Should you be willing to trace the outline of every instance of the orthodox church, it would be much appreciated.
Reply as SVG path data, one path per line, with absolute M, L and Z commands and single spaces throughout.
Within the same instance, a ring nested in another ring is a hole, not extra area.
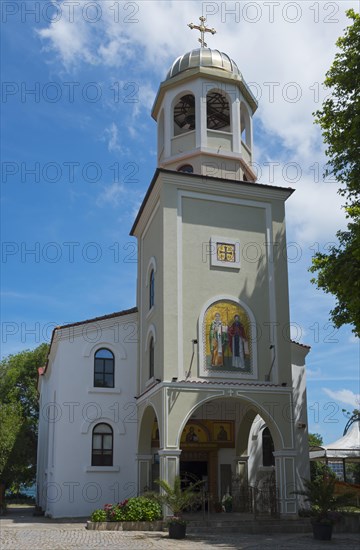
M 160 86 L 151 113 L 157 124 L 157 168 L 130 232 L 138 241 L 137 304 L 135 308 L 55 328 L 46 365 L 39 373 L 40 413 L 38 449 L 37 500 L 48 517 L 86 516 L 104 504 L 118 502 L 152 488 L 159 477 L 171 483 L 177 474 L 203 480 L 210 508 L 225 495 L 233 496 L 249 487 L 260 487 L 272 478 L 276 487 L 278 513 L 292 517 L 298 512 L 295 491 L 309 474 L 305 365 L 309 347 L 290 341 L 289 301 L 286 248 L 285 203 L 294 190 L 257 183 L 253 168 L 253 117 L 258 104 L 235 62 L 225 53 L 207 48 L 204 38 L 206 20 L 200 17 L 200 25 L 188 25 L 201 31 L 200 47 L 176 58 Z

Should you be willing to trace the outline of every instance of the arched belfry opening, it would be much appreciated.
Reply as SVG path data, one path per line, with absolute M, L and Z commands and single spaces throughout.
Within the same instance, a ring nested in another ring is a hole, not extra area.
M 246 145 L 249 150 L 251 150 L 251 119 L 247 108 L 244 102 L 241 102 L 240 109 L 241 131 L 241 139 L 242 143 Z
M 208 92 L 206 99 L 207 109 L 207 128 L 210 130 L 217 130 L 225 132 L 231 132 L 230 107 L 229 102 L 225 94 L 219 91 L 212 91 Z
M 195 114 L 195 98 L 193 94 L 185 94 L 177 101 L 174 107 L 174 115 L 173 119 L 174 123 L 174 136 L 180 135 L 191 131 L 195 130 L 196 125 Z
M 164 111 L 164 143 L 162 139 L 162 131 L 158 133 L 158 155 L 159 167 L 177 171 L 182 165 L 189 164 L 193 166 L 193 173 L 225 179 L 242 180 L 245 172 L 248 181 L 256 181 L 256 175 L 251 168 L 252 160 L 252 144 L 251 119 L 257 108 L 257 102 L 235 62 L 225 53 L 202 46 L 177 58 L 169 69 L 165 79 L 161 84 L 152 111 L 152 116 L 162 126 L 161 112 Z M 240 122 L 240 105 L 242 101 L 248 110 L 243 117 L 243 123 Z

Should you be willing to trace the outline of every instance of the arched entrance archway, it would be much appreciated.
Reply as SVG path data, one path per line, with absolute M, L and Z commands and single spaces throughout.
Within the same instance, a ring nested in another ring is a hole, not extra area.
M 138 453 L 137 457 L 138 463 L 138 491 L 140 494 L 147 491 L 156 489 L 156 484 L 154 487 L 154 480 L 160 477 L 159 466 L 159 456 L 158 452 L 160 444 L 160 427 L 156 410 L 152 405 L 148 405 L 144 410 L 139 420 L 138 445 Z
M 281 435 L 273 419 L 257 404 L 245 398 L 238 397 L 234 398 L 222 398 L 206 400 L 192 410 L 184 420 L 181 431 L 179 444 L 181 451 L 179 463 L 179 470 L 182 475 L 188 474 L 204 481 L 204 488 L 214 508 L 216 503 L 221 503 L 230 494 L 234 499 L 234 511 L 248 511 L 252 505 L 248 498 L 249 486 L 249 477 L 254 478 L 254 490 L 257 483 L 256 472 L 249 472 L 249 462 L 257 465 L 262 456 L 261 437 L 258 445 L 254 445 L 252 435 L 257 424 L 265 425 L 265 417 L 269 422 L 268 433 L 271 434 L 271 442 L 277 441 L 275 449 L 279 450 L 281 446 Z M 261 473 L 275 479 L 275 467 Z M 253 454 L 259 454 L 255 460 Z
M 199 472 L 208 476 L 208 489 L 215 499 L 220 499 L 227 490 L 229 477 L 235 474 L 246 482 L 248 477 L 249 443 L 250 430 L 256 415 L 260 415 L 264 424 L 269 428 L 274 446 L 275 467 L 272 475 L 276 480 L 280 514 L 293 515 L 297 514 L 297 501 L 293 492 L 300 486 L 299 481 L 302 464 L 295 447 L 297 435 L 292 415 L 293 407 L 291 388 L 248 383 L 231 382 L 224 387 L 222 382 L 208 381 L 204 382 L 180 381 L 165 384 L 140 404 L 138 408 L 139 420 L 139 492 L 141 493 L 151 480 L 151 469 L 157 453 L 159 464 L 159 477 L 172 485 L 181 468 L 181 461 L 185 461 L 186 456 L 185 451 L 200 452 L 201 449 L 212 455 L 200 455 L 200 460 L 188 455 L 188 462 L 207 462 L 207 473 Z M 186 437 L 190 429 L 190 423 L 205 421 L 208 431 L 211 435 L 201 447 L 201 441 L 186 442 Z M 159 434 L 158 447 L 154 448 L 151 441 L 151 424 L 157 416 Z M 217 433 L 222 432 L 221 425 L 228 435 L 233 428 L 234 439 L 228 447 L 224 440 L 217 439 Z

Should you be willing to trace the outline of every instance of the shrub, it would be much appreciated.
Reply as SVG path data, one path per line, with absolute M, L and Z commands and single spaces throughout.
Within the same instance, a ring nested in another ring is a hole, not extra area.
M 144 497 L 134 497 L 120 503 L 112 505 L 110 504 L 106 504 L 103 510 L 95 510 L 91 516 L 91 521 L 97 522 L 102 521 L 110 521 L 114 522 L 127 521 L 155 521 L 162 518 L 162 511 L 160 503 L 152 499 Z
M 103 522 L 107 521 L 107 512 L 106 514 L 105 510 L 99 509 L 97 510 L 96 510 L 91 514 L 91 518 L 90 518 L 92 522 Z
M 126 512 L 125 507 L 120 504 L 116 505 L 114 505 L 108 512 L 108 517 L 109 521 L 114 521 L 118 522 L 122 521 L 126 521 Z
M 145 497 L 135 497 L 128 500 L 126 507 L 126 517 L 125 521 L 155 521 L 162 518 L 162 514 L 161 505 L 157 502 L 153 500 L 149 499 Z

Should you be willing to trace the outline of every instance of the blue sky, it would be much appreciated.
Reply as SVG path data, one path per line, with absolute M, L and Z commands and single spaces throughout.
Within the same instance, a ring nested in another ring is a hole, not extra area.
M 135 306 L 136 260 L 134 239 L 128 233 L 156 166 L 156 125 L 149 114 L 159 84 L 175 57 L 197 47 L 197 35 L 186 26 L 203 12 L 218 33 L 208 39 L 209 46 L 226 52 L 235 60 L 260 104 L 254 119 L 255 159 L 260 181 L 297 189 L 287 203 L 287 228 L 292 329 L 293 337 L 313 347 L 308 359 L 308 398 L 310 431 L 321 433 L 327 443 L 341 436 L 346 420 L 341 410 L 359 407 L 359 345 L 349 327 L 333 330 L 328 313 L 335 301 L 311 285 L 308 270 L 313 252 L 325 250 L 328 243 L 334 241 L 336 230 L 346 226 L 336 182 L 323 182 L 324 150 L 319 129 L 313 123 L 312 112 L 320 106 L 325 94 L 321 84 L 335 54 L 335 42 L 347 24 L 345 8 L 358 9 L 358 2 L 197 2 L 193 1 L 82 2 L 2 1 L 2 300 L 2 356 L 48 341 L 54 326 Z

